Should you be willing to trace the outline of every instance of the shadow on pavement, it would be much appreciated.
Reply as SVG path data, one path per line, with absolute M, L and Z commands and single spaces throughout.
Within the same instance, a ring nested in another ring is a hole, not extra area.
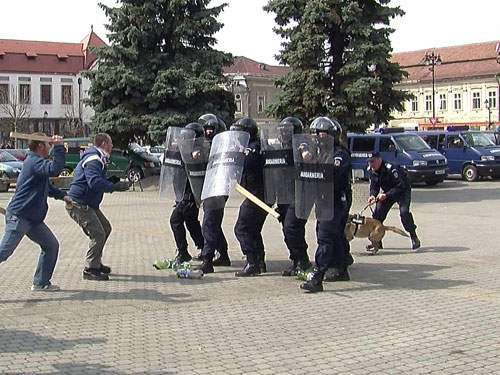
M 356 252 L 352 252 L 353 256 L 358 257 L 366 257 L 370 258 L 383 256 L 396 255 L 412 254 L 419 253 L 438 253 L 455 252 L 468 251 L 471 249 L 468 247 L 461 247 L 441 246 L 437 247 L 429 246 L 425 246 L 413 251 L 411 248 L 393 248 L 387 247 L 383 249 L 380 249 L 376 255 L 371 255 L 368 251 L 362 252 L 363 251 Z
M 110 366 L 100 364 L 80 363 L 74 363 L 71 362 L 67 363 L 57 363 L 51 365 L 56 369 L 49 374 L 68 374 L 72 375 L 87 374 L 120 375 L 172 375 L 179 374 L 175 371 L 163 370 L 157 370 L 133 372 L 127 371 L 126 372 L 114 369 Z M 2 372 L 3 375 L 17 375 L 26 374 L 25 372 Z
M 72 340 L 57 339 L 52 337 L 39 335 L 30 331 L 18 330 L 0 330 L 0 353 L 36 352 L 40 352 L 57 351 L 70 349 L 77 345 L 93 345 L 107 342 L 107 339 L 97 338 L 84 338 Z
M 455 191 L 444 189 L 433 189 L 432 192 L 413 190 L 412 193 L 412 204 L 417 203 L 448 203 L 471 202 L 476 202 L 500 199 L 500 185 L 496 187 L 482 189 L 476 188 L 463 189 Z
M 418 264 L 377 263 L 357 263 L 355 268 L 350 271 L 352 281 L 373 284 L 372 285 L 342 289 L 343 291 L 352 290 L 361 290 L 359 291 L 386 289 L 405 289 L 418 290 L 445 289 L 465 285 L 473 284 L 473 281 L 463 280 L 452 280 L 432 278 L 437 272 L 451 267 L 445 266 Z

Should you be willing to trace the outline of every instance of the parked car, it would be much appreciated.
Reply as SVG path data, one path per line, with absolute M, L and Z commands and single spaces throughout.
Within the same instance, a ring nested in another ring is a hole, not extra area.
M 17 179 L 23 165 L 24 164 L 9 153 L 4 151 L 0 151 L 0 182 L 1 182 L 1 179 Z M 4 192 L 8 190 L 10 186 L 10 183 L 0 183 L 0 189 L 0 191 Z
M 142 150 L 143 149 L 149 154 L 151 154 L 155 156 L 156 156 L 161 162 L 165 151 L 165 147 L 161 145 L 157 145 L 159 146 L 142 146 Z
M 7 152 L 13 156 L 17 159 L 21 161 L 24 161 L 29 151 L 28 149 L 0 149 L 0 152 Z
M 384 160 L 390 163 L 398 164 L 407 171 L 409 177 L 412 182 L 424 182 L 430 185 L 435 185 L 443 181 L 448 174 L 448 167 L 446 158 L 436 150 L 431 148 L 418 135 L 406 132 L 402 129 L 386 128 L 379 133 L 361 134 L 348 133 L 348 143 L 351 153 L 353 174 L 362 178 L 367 179 L 369 174 L 366 161 L 368 154 L 375 151 L 379 152 Z
M 136 182 L 143 178 L 157 174 L 160 175 L 160 162 L 155 156 L 148 154 L 136 143 L 131 143 L 125 151 L 117 148 L 113 149 L 110 156 L 110 164 L 107 173 L 108 177 L 115 176 L 119 178 L 127 178 L 131 181 Z M 65 138 L 63 143 L 67 153 L 65 167 L 60 176 L 70 176 L 73 172 L 80 159 L 81 154 L 92 144 L 89 138 Z
M 500 147 L 496 145 L 493 141 L 482 132 L 468 130 L 468 126 L 454 127 L 449 126 L 447 130 L 435 131 L 424 131 L 416 132 L 432 147 L 434 147 L 447 158 L 450 171 L 450 174 L 461 174 L 463 179 L 467 181 L 475 181 L 482 176 L 500 177 Z

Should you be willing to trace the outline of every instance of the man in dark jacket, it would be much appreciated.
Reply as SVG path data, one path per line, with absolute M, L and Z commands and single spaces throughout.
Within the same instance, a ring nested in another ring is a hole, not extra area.
M 99 207 L 105 192 L 109 193 L 128 190 L 128 182 L 121 182 L 106 178 L 106 174 L 111 150 L 113 146 L 111 138 L 106 132 L 95 135 L 95 145 L 88 148 L 82 156 L 75 170 L 73 182 L 70 187 L 69 194 L 73 201 L 73 205 L 66 207 L 71 218 L 82 227 L 83 231 L 89 238 L 89 249 L 86 256 L 86 266 L 83 272 L 83 278 L 87 280 L 108 280 L 111 272 L 110 267 L 103 265 L 101 260 L 104 246 L 111 232 L 111 225 Z
M 377 202 L 373 217 L 383 223 L 386 218 L 389 211 L 394 204 L 398 202 L 401 221 L 405 229 L 410 235 L 413 249 L 418 249 L 421 245 L 416 233 L 416 226 L 412 214 L 410 213 L 411 191 L 411 183 L 405 171 L 399 165 L 392 165 L 383 161 L 383 160 L 378 152 L 374 152 L 367 160 L 369 166 L 371 170 L 370 175 L 370 196 L 368 203 L 372 204 Z
M 30 152 L 24 163 L 20 174 L 18 178 L 16 191 L 7 208 L 5 217 L 6 223 L 5 230 L 0 245 L 0 263 L 9 258 L 25 235 L 40 246 L 41 250 L 31 289 L 33 291 L 58 291 L 59 287 L 50 282 L 58 257 L 59 243 L 49 228 L 45 225 L 44 220 L 48 210 L 47 197 L 64 200 L 67 204 L 71 204 L 71 198 L 64 192 L 56 188 L 50 183 L 49 178 L 58 176 L 64 167 L 65 161 L 65 151 L 62 145 L 62 138 L 58 136 L 52 136 L 52 142 L 54 146 L 52 161 L 47 160 L 51 146 L 47 142 L 31 140 L 29 144 Z

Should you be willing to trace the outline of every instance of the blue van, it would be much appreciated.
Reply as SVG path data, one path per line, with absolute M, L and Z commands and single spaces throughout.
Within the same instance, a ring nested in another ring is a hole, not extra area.
M 448 127 L 447 130 L 435 131 L 425 131 L 415 132 L 419 135 L 428 143 L 430 147 L 434 147 L 447 158 L 450 171 L 450 174 L 460 174 L 465 181 L 475 181 L 480 177 L 484 177 L 488 176 L 495 177 L 500 177 L 500 146 L 495 145 L 493 141 L 481 131 L 472 131 L 465 127 Z
M 435 185 L 444 180 L 448 174 L 448 167 L 446 158 L 436 150 L 429 147 L 429 145 L 421 138 L 417 134 L 405 132 L 404 129 L 394 128 L 381 129 L 380 133 L 360 134 L 348 133 L 348 144 L 351 152 L 352 164 L 354 176 L 361 175 L 361 170 L 366 180 L 369 176 L 366 159 L 369 153 L 374 151 L 378 151 L 384 160 L 392 164 L 398 164 L 407 171 L 409 177 L 412 182 L 424 182 L 430 185 Z

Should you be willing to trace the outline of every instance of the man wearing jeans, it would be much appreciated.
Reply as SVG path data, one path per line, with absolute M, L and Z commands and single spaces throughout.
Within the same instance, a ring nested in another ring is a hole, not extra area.
M 109 162 L 109 158 L 113 145 L 111 138 L 107 133 L 100 133 L 95 136 L 94 146 L 89 147 L 83 154 L 75 170 L 73 182 L 70 187 L 69 194 L 73 201 L 73 205 L 66 207 L 70 216 L 83 230 L 90 240 L 86 258 L 86 265 L 83 272 L 83 278 L 87 280 L 108 280 L 111 268 L 102 264 L 102 254 L 104 246 L 111 232 L 111 225 L 99 207 L 105 192 L 123 191 L 128 190 L 128 183 L 116 181 L 111 178 L 107 180 L 106 175 Z
M 25 235 L 42 248 L 33 280 L 32 291 L 57 291 L 61 289 L 56 285 L 50 283 L 58 256 L 59 243 L 49 228 L 45 225 L 44 220 L 48 210 L 47 197 L 64 200 L 67 204 L 71 204 L 71 198 L 64 192 L 56 188 L 50 183 L 49 178 L 58 176 L 64 167 L 65 161 L 65 151 L 62 145 L 62 137 L 52 136 L 53 147 L 53 161 L 46 160 L 49 156 L 50 146 L 48 142 L 32 140 L 29 143 L 30 152 L 24 163 L 20 174 L 18 178 L 16 191 L 7 208 L 5 217 L 6 223 L 5 230 L 0 245 L 0 263 L 6 261 L 12 254 Z

